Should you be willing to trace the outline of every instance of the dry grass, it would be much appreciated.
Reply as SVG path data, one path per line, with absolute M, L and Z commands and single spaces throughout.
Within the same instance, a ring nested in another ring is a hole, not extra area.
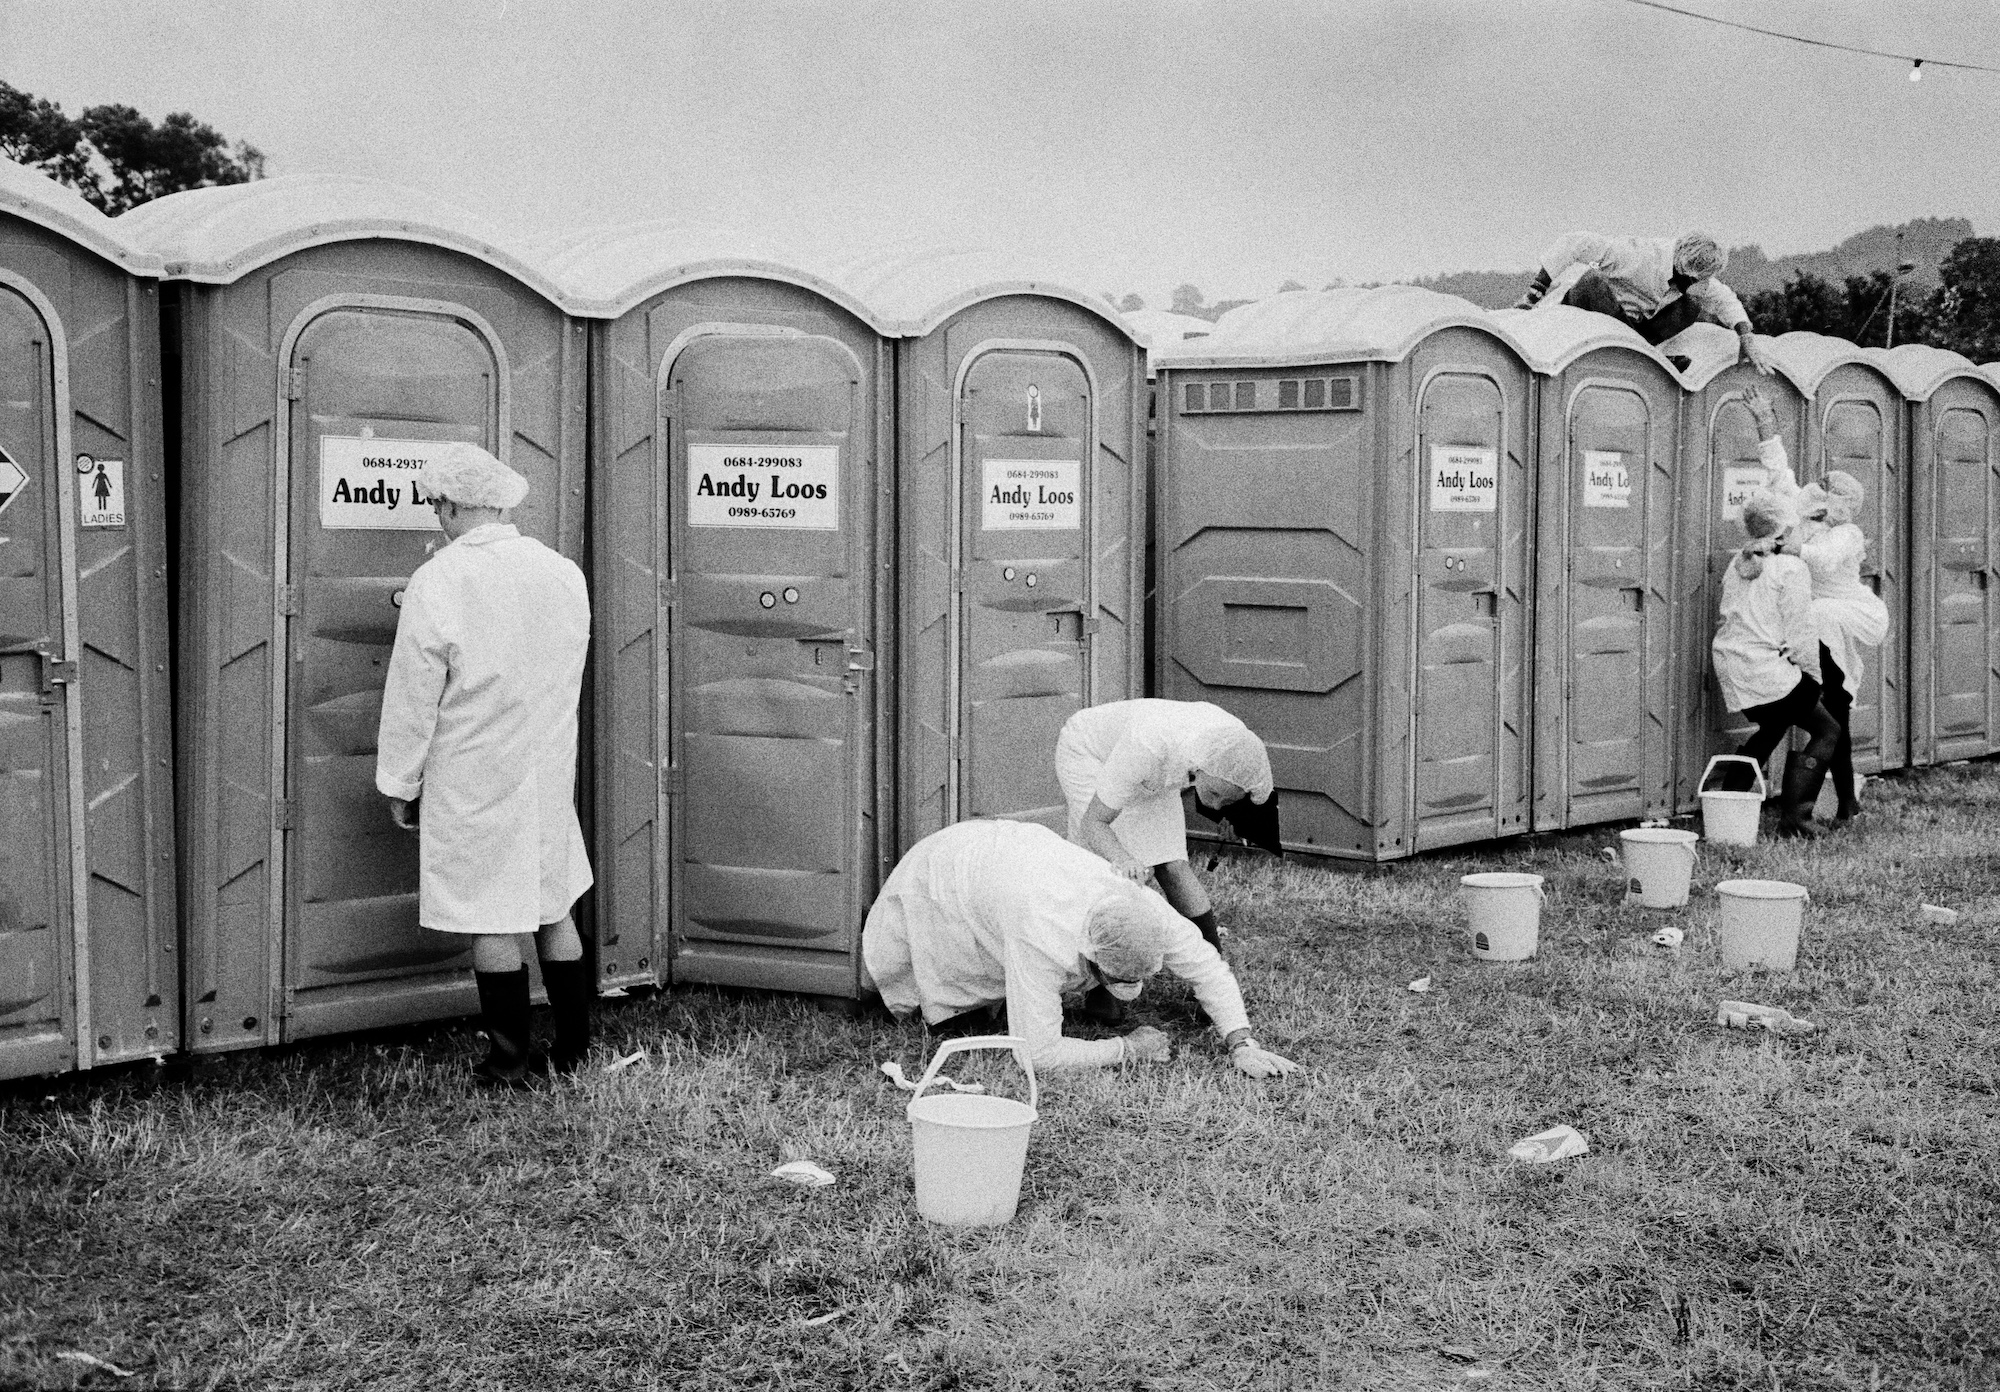
M 1005 1230 L 960 1234 L 928 1229 L 912 1212 L 903 1100 L 872 1069 L 885 1057 L 920 1063 L 923 1037 L 877 1017 L 854 1023 L 798 1001 L 690 990 L 606 1007 L 606 1044 L 650 1049 L 646 1064 L 527 1097 L 485 1097 L 461 1081 L 476 1044 L 467 1026 L 15 1088 L 0 1097 L 0 1383 L 25 1386 L 483 1388 L 1980 1388 L 2000 1385 L 2000 1153 L 1996 1093 L 1999 777 L 1976 765 L 1876 783 L 1873 825 L 1817 846 L 1705 855 L 1693 907 L 1675 916 L 1622 909 L 1604 829 L 1428 858 L 1373 874 L 1231 861 L 1213 876 L 1261 1038 L 1309 1068 L 1286 1083 L 1253 1084 L 1227 1071 L 1178 987 L 1149 992 L 1142 1011 L 1184 1046 L 1169 1067 L 1047 1080 L 1019 1219 Z M 1814 892 L 1801 970 L 1792 978 L 1723 979 L 1713 964 L 1712 882 L 1745 871 L 1806 882 Z M 1457 874 L 1505 864 L 1549 876 L 1541 960 L 1513 967 L 1473 962 L 1460 942 Z M 1823 1026 L 1801 1041 L 1721 1030 L 1708 1023 L 1722 994 L 1779 1003 Z M 1591 1155 L 1545 1168 L 1510 1163 L 1507 1144 L 1560 1121 L 1589 1134 Z M 777 1162 L 803 1155 L 838 1173 L 837 1187 L 805 1192 L 764 1177 Z M 1650 948 L 1645 935 L 1666 920 L 1690 929 L 1678 953 Z M 1921 899 L 1967 911 L 1948 929 L 1917 922 Z M 74 1349 L 136 1371 L 128 1382 L 58 1356 Z

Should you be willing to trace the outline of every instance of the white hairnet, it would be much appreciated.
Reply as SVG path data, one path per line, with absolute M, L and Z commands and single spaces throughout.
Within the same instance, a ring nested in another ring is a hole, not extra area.
M 1699 231 L 1687 233 L 1678 239 L 1674 251 L 1674 270 L 1698 279 L 1719 275 L 1727 266 L 1727 253 L 1708 235 Z
M 418 474 L 418 483 L 426 494 L 444 498 L 463 507 L 509 509 L 519 504 L 529 490 L 528 481 L 483 448 L 466 442 L 453 442 L 427 461 Z
M 1205 731 L 1199 738 L 1194 751 L 1197 769 L 1246 789 L 1253 802 L 1264 803 L 1270 796 L 1274 782 L 1266 746 L 1258 736 L 1240 723 Z
M 1742 523 L 1747 534 L 1754 539 L 1766 538 L 1797 525 L 1799 518 L 1796 506 L 1791 499 L 1764 488 L 1752 494 L 1744 503 L 1742 509 Z
M 1807 486 L 1801 493 L 1810 507 L 1823 507 L 1828 521 L 1836 526 L 1852 523 L 1866 501 L 1863 485 L 1852 475 L 1842 470 L 1833 470 L 1828 473 L 1824 480 Z
M 1167 939 L 1162 915 L 1164 906 L 1146 889 L 1126 881 L 1098 901 L 1091 909 L 1085 924 L 1086 953 L 1108 977 L 1123 981 L 1145 980 L 1162 968 Z

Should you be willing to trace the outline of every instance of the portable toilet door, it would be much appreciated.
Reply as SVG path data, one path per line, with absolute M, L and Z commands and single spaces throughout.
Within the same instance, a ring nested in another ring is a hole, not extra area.
M 2000 568 L 1992 543 L 2000 499 L 2000 386 L 1959 354 L 1915 344 L 1866 353 L 1890 375 L 1909 402 L 1910 498 L 1909 732 L 1911 764 L 1921 766 L 1987 755 L 2000 749 L 2000 596 L 1995 591 Z
M 1776 368 L 1768 377 L 1741 360 L 1737 334 L 1715 324 L 1699 323 L 1659 347 L 1662 353 L 1688 356 L 1691 365 L 1681 374 L 1687 390 L 1680 471 L 1678 569 L 1673 601 L 1677 628 L 1675 806 L 1679 814 L 1699 810 L 1698 787 L 1710 756 L 1733 753 L 1755 730 L 1754 724 L 1726 708 L 1714 670 L 1711 645 L 1716 633 L 1725 571 L 1747 539 L 1741 527 L 1742 503 L 1766 483 L 1759 433 L 1745 399 L 1746 389 L 1756 386 L 1773 400 L 1783 443 L 1796 473 L 1808 438 L 1809 395 L 1792 375 L 1788 357 L 1775 351 Z
M 880 736 L 878 615 L 887 609 L 895 497 L 880 450 L 889 436 L 891 354 L 865 306 L 809 273 L 721 235 L 654 223 L 575 238 L 545 261 L 579 311 L 591 314 L 594 391 L 593 534 L 601 612 L 598 696 L 600 947 L 627 975 L 856 997 L 863 990 L 858 931 L 891 851 L 882 828 L 889 770 Z
M 0 485 L 0 808 L 0 1079 L 87 1068 L 171 1052 L 180 1038 L 173 859 L 166 560 L 159 402 L 158 261 L 130 247 L 98 209 L 34 171 L 0 159 Z
M 1850 342 L 1816 334 L 1788 333 L 1773 340 L 1773 346 L 1812 393 L 1808 462 L 1795 461 L 1801 483 L 1823 479 L 1830 470 L 1844 470 L 1860 481 L 1865 493 L 1864 509 L 1856 520 L 1869 542 L 1861 577 L 1883 600 L 1891 618 L 1887 640 L 1870 654 L 1849 714 L 1855 771 L 1870 774 L 1904 768 L 1909 764 L 1909 528 L 1908 421 L 1904 396 L 1880 365 Z
M 418 926 L 416 838 L 393 827 L 373 782 L 381 695 L 407 578 L 445 538 L 412 481 L 425 460 L 446 442 L 468 441 L 492 450 L 531 483 L 513 524 L 575 559 L 582 553 L 585 344 L 544 278 L 458 209 L 379 181 L 301 176 L 171 195 L 121 217 L 136 242 L 161 254 L 177 287 L 182 365 L 182 658 L 188 1039 L 194 1050 L 224 1050 L 475 1011 L 469 940 Z
M 1141 695 L 1143 646 L 1145 385 L 1143 350 L 1108 302 L 979 254 L 892 257 L 845 270 L 839 278 L 897 334 L 899 799 L 897 840 L 902 849 L 943 826 L 974 817 L 1015 818 L 1065 829 L 1067 815 L 1054 771 L 1054 743 L 1076 709 Z
M 1535 621 L 1534 830 L 1670 815 L 1675 797 L 1671 747 L 1675 705 L 1673 609 L 1681 384 L 1664 358 L 1630 329 L 1602 315 L 1553 304 L 1543 309 L 1494 313 L 1544 366 L 1536 378 L 1538 506 Z
M 1533 402 L 1526 350 L 1495 320 L 1463 300 L 1411 287 L 1284 294 L 1225 314 L 1211 337 L 1153 357 L 1161 397 L 1158 694 L 1230 708 L 1265 740 L 1282 795 L 1284 845 L 1308 853 L 1375 861 L 1529 830 L 1529 550 L 1534 521 L 1530 424 Z

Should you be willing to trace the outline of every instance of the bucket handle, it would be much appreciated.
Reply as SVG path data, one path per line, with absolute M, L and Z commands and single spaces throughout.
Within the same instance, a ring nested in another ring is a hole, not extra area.
M 1744 762 L 1752 767 L 1756 782 L 1756 791 L 1760 799 L 1768 797 L 1768 787 L 1763 768 L 1756 760 L 1744 755 L 1717 755 L 1710 759 L 1697 788 L 1697 795 L 1705 789 L 1705 785 L 1717 764 L 1724 762 Z
M 1038 1086 L 1033 1065 L 1024 1039 L 1006 1034 L 964 1037 L 945 1041 L 935 1051 L 910 1100 L 912 1106 L 935 1078 L 947 1059 L 954 1054 L 972 1050 L 999 1049 L 1011 1050 L 1028 1079 L 1029 1091 L 1028 1107 L 1036 1110 L 1038 1103 Z

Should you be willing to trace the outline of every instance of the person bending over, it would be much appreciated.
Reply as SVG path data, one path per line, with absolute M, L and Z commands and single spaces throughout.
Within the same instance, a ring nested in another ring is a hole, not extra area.
M 864 965 L 887 1007 L 901 1019 L 918 1012 L 932 1028 L 1005 1004 L 1008 1033 L 1023 1039 L 1037 1068 L 1070 1068 L 1168 1060 L 1172 1047 L 1163 1032 L 1146 1025 L 1111 1040 L 1087 1041 L 1062 1034 L 1063 993 L 1103 986 L 1125 1001 L 1136 998 L 1147 979 L 1164 969 L 1190 982 L 1237 1070 L 1257 1078 L 1291 1073 L 1298 1065 L 1264 1048 L 1252 1037 L 1238 982 L 1215 948 L 1155 892 L 1121 875 L 1102 858 L 1033 823 L 976 819 L 942 829 L 920 840 L 893 870 L 867 915 L 862 938 Z
M 557 1033 L 547 1063 L 558 1072 L 572 1071 L 588 1053 L 592 984 L 570 908 L 593 881 L 574 805 L 579 691 L 591 623 L 584 578 L 576 565 L 505 521 L 529 489 L 526 479 L 478 446 L 457 442 L 426 463 L 417 477 L 450 541 L 413 573 L 404 594 L 379 719 L 376 783 L 396 824 L 419 834 L 419 923 L 428 930 L 469 935 L 489 1055 L 474 1071 L 486 1082 L 519 1086 L 529 1073 L 529 984 L 518 936 L 534 934 Z

